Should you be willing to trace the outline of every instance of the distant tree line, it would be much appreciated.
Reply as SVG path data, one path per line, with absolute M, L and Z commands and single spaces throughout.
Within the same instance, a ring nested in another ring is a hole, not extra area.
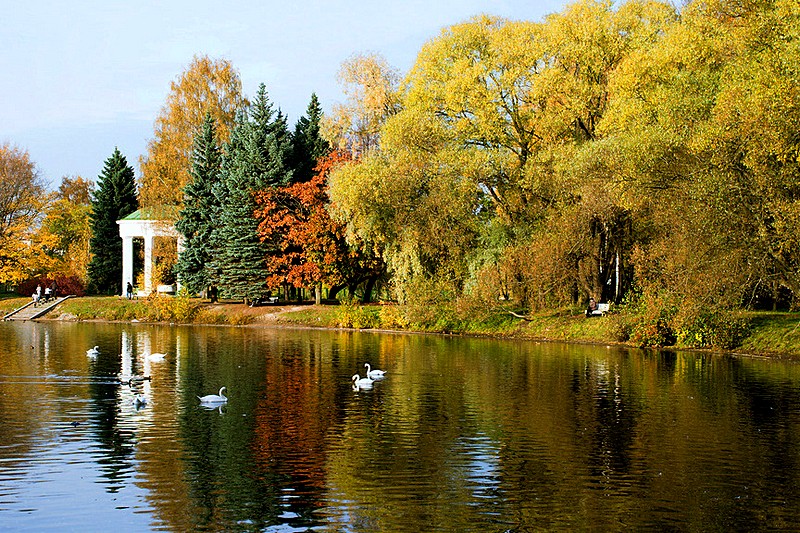
M 751 308 L 795 309 L 800 289 L 800 59 L 800 5 L 794 0 L 697 0 L 680 5 L 648 0 L 616 2 L 581 0 L 537 23 L 482 16 L 444 29 L 421 48 L 415 64 L 403 77 L 376 54 L 356 55 L 344 62 L 339 74 L 347 100 L 324 115 L 315 96 L 292 132 L 262 85 L 251 104 L 241 93 L 241 81 L 230 63 L 199 56 L 173 86 L 142 164 L 138 191 L 140 206 L 178 206 L 177 227 L 186 238 L 186 249 L 161 271 L 174 271 L 193 293 L 217 288 L 221 297 L 253 300 L 274 289 L 312 288 L 318 299 L 348 290 L 368 301 L 379 287 L 383 296 L 414 307 L 468 315 L 507 313 L 522 316 L 544 309 L 579 309 L 590 298 L 615 302 L 633 318 L 621 325 L 620 337 L 645 344 L 719 344 L 719 332 L 736 331 L 735 311 Z M 13 260 L 5 249 L 0 269 Z

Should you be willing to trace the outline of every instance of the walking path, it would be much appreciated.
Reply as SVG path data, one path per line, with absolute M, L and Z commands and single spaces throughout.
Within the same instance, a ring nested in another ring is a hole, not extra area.
M 11 312 L 3 317 L 3 320 L 32 320 L 40 317 L 44 315 L 64 301 L 73 295 L 68 295 L 46 302 L 42 302 L 35 306 L 32 301 L 22 307 Z

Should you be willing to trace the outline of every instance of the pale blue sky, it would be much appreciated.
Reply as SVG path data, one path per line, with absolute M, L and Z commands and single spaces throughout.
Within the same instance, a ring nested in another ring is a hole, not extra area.
M 355 53 L 378 52 L 405 75 L 423 44 L 440 33 L 441 28 L 483 13 L 516 19 L 540 21 L 548 13 L 560 11 L 568 3 L 563 0 L 416 0 L 391 2 L 354 0 L 236 1 L 179 0 L 97 1 L 30 0 L 25 2 L 5 2 L 0 38 L 0 142 L 9 142 L 27 150 L 44 178 L 56 188 L 63 175 L 79 175 L 94 180 L 117 145 L 139 175 L 138 159 L 153 134 L 153 123 L 168 93 L 170 82 L 176 79 L 196 54 L 229 59 L 240 73 L 246 95 L 251 97 L 260 83 L 265 83 L 272 101 L 288 115 L 291 127 L 304 112 L 312 92 L 316 92 L 325 111 L 343 98 L 335 76 L 342 62 Z

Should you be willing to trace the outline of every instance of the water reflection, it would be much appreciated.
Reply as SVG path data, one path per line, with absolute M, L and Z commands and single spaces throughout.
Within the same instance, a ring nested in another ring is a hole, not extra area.
M 800 527 L 800 399 L 797 364 L 717 356 L 425 336 L 234 328 L 11 322 L 0 326 L 0 528 L 106 530 L 110 519 L 140 530 L 199 531 L 285 531 L 314 529 L 353 531 L 473 531 L 602 529 L 796 529 Z M 370 389 L 353 392 L 350 377 L 368 362 L 389 372 Z M 229 403 L 206 410 L 196 398 L 227 386 Z M 87 359 L 85 349 L 98 344 L 101 354 Z M 124 385 L 119 376 L 148 377 Z M 134 405 L 137 393 L 148 398 L 145 406 Z M 162 362 L 147 357 L 156 352 L 167 354 Z

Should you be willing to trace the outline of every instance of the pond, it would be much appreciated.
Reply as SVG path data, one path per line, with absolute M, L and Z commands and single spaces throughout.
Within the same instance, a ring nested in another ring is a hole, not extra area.
M 117 526 L 127 531 L 333 531 L 732 530 L 800 530 L 800 365 L 793 362 L 703 354 L 632 350 L 615 347 L 340 331 L 46 322 L 3 322 L 0 333 L 0 531 L 107 531 Z M 388 373 L 369 389 L 353 390 L 352 374 L 364 374 L 365 362 Z M 197 396 L 216 393 L 227 386 L 228 403 L 204 407 Z M 120 376 L 145 376 L 148 380 L 120 383 Z M 137 393 L 147 398 L 143 406 L 133 402 Z M 166 354 L 161 362 L 148 356 L 158 352 Z M 86 354 L 95 345 L 100 351 L 95 357 Z

